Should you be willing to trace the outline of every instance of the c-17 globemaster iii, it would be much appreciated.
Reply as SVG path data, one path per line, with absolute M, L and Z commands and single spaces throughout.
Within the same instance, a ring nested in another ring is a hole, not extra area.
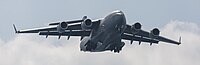
M 152 29 L 150 32 L 145 31 L 141 29 L 142 25 L 138 22 L 137 22 L 132 25 L 127 24 L 125 16 L 123 12 L 119 10 L 116 10 L 104 17 L 104 18 L 92 20 L 87 18 L 87 16 L 84 16 L 82 19 L 78 20 L 64 21 L 60 22 L 50 23 L 49 26 L 45 27 L 29 29 L 21 30 L 17 30 L 15 26 L 16 25 L 13 25 L 16 33 L 39 33 L 39 35 L 45 35 L 47 39 L 48 35 L 53 36 L 58 36 L 58 38 L 59 40 L 61 36 L 68 36 L 67 39 L 69 39 L 71 35 L 72 36 L 79 36 L 81 37 L 80 50 L 83 51 L 96 52 L 100 52 L 109 50 L 112 51 L 117 52 L 119 53 L 121 51 L 125 44 L 122 40 L 130 40 L 131 45 L 133 42 L 134 41 L 138 41 L 140 46 L 141 42 L 146 42 L 152 45 L 153 43 L 158 44 L 159 41 L 175 44 L 179 45 L 181 43 L 179 38 L 179 42 L 172 40 L 169 39 L 159 35 L 160 33 L 159 29 L 157 28 Z

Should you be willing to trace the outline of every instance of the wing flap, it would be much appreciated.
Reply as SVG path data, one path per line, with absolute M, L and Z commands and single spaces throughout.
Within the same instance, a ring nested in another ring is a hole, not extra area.
M 156 40 L 152 40 L 147 38 L 143 38 L 135 36 L 127 35 L 128 34 L 123 34 L 122 37 L 122 39 L 128 40 L 132 40 L 137 41 L 146 42 L 157 43 L 160 42 Z
M 50 31 L 52 32 L 45 31 L 41 31 L 43 32 L 39 32 L 39 35 L 44 35 L 57 36 L 61 36 L 59 35 L 64 36 L 89 36 L 90 35 L 90 31 L 68 31 L 61 33 L 60 33 L 56 31 Z

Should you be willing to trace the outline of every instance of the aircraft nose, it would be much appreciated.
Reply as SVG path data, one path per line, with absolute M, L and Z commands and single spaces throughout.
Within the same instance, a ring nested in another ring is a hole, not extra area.
M 121 23 L 126 23 L 126 21 L 125 16 L 123 12 L 119 10 L 117 10 L 113 12 L 113 16 L 112 17 L 113 21 L 117 23 L 118 25 L 118 23 L 123 24 Z
M 114 18 L 121 19 L 125 19 L 125 16 L 123 12 L 119 10 L 118 10 L 114 12 Z
M 120 10 L 117 10 L 113 11 L 113 13 L 119 13 L 123 11 Z
M 115 15 L 124 16 L 124 13 L 122 11 L 118 10 L 117 10 L 113 12 Z

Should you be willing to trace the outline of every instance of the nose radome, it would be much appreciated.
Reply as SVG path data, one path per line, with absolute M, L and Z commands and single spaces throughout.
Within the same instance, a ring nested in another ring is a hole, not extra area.
M 117 20 L 122 20 L 119 22 L 125 22 L 125 16 L 123 12 L 119 10 L 117 10 L 113 12 L 113 18 Z
M 115 13 L 116 15 L 123 16 L 125 14 L 121 13 Z
M 113 13 L 122 13 L 122 11 L 120 10 L 117 10 L 113 11 Z
M 123 12 L 120 10 L 117 10 L 113 11 L 114 14 L 123 15 Z

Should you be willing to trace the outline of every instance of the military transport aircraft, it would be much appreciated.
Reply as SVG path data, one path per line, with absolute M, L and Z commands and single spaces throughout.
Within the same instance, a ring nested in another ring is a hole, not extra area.
M 125 16 L 123 12 L 119 10 L 115 10 L 117 11 L 114 11 L 108 15 L 101 19 L 92 20 L 87 18 L 87 16 L 84 16 L 82 19 L 78 20 L 64 21 L 60 22 L 50 23 L 49 26 L 45 27 L 31 29 L 21 30 L 17 30 L 14 24 L 13 25 L 16 33 L 39 33 L 39 35 L 45 35 L 46 37 L 46 39 L 49 35 L 54 36 L 58 36 L 58 38 L 59 40 L 61 36 L 68 36 L 67 39 L 69 39 L 71 35 L 72 36 L 80 36 L 81 43 L 80 44 L 80 50 L 82 51 L 99 52 L 108 50 L 116 52 L 120 52 L 125 44 L 122 40 L 130 40 L 131 45 L 133 42 L 134 41 L 139 41 L 139 46 L 141 43 L 142 42 L 146 42 L 150 43 L 151 46 L 153 43 L 158 44 L 159 41 L 175 44 L 179 45 L 181 43 L 179 38 L 179 42 L 171 40 L 161 36 L 159 36 L 160 32 L 158 28 L 155 28 L 148 32 L 141 29 L 142 25 L 138 22 L 137 22 L 132 25 L 126 24 L 126 20 Z

